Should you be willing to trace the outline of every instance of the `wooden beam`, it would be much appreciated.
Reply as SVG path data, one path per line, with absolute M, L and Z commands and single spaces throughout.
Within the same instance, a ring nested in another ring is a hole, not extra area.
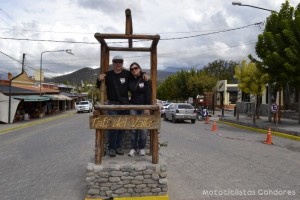
M 126 19 L 126 23 L 125 34 L 128 35 L 132 35 L 133 31 L 132 22 L 131 11 L 130 9 L 126 9 L 125 11 Z M 132 39 L 128 39 L 128 47 L 131 48 L 132 48 Z
M 99 111 L 104 110 L 159 110 L 159 106 L 157 105 L 96 105 L 94 106 L 95 110 L 101 110 Z
M 101 38 L 97 39 L 95 35 L 93 36 L 99 41 L 102 46 L 107 46 L 107 44 L 104 38 Z
M 160 39 L 160 36 L 158 35 L 139 35 L 135 34 L 131 35 L 121 34 L 105 34 L 95 33 L 95 35 L 94 35 L 97 40 L 101 43 L 101 39 L 134 39 L 149 40 Z
M 153 40 L 151 47 L 152 49 L 156 49 L 157 47 L 158 41 L 159 43 L 160 35 L 159 38 Z
M 108 47 L 110 51 L 135 51 L 146 52 L 150 52 L 151 50 L 151 48 L 136 47 L 136 48 L 120 47 Z

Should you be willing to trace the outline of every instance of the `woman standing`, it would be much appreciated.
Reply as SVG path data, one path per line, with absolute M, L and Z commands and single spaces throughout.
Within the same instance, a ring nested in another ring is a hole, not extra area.
M 129 80 L 129 90 L 131 94 L 130 104 L 137 105 L 150 105 L 151 103 L 151 83 L 149 80 L 145 81 L 142 76 L 142 70 L 139 64 L 135 62 L 130 65 L 130 71 L 133 77 L 133 78 Z M 139 153 L 140 157 L 145 155 L 145 150 L 147 135 L 147 130 L 143 129 L 136 129 L 138 130 L 134 130 L 132 135 L 131 142 L 131 149 L 128 155 L 131 156 L 135 156 L 136 153 Z M 131 110 L 129 114 L 134 115 L 151 114 L 149 110 Z

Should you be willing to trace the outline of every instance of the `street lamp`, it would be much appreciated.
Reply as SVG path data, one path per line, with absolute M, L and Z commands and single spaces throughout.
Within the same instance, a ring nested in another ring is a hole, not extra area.
M 42 57 L 44 53 L 55 52 L 65 52 L 72 55 L 75 55 L 73 54 L 71 49 L 66 49 L 64 50 L 58 50 L 48 51 L 44 51 L 41 53 L 40 66 L 40 96 L 42 96 Z
M 241 6 L 245 6 L 254 8 L 268 11 L 277 13 L 277 11 L 273 10 L 260 7 L 249 5 L 245 4 L 241 4 L 243 3 L 237 1 L 233 1 L 232 4 L 233 5 Z

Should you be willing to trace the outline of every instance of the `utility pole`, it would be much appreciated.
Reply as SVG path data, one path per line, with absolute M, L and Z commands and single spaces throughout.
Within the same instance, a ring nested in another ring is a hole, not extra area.
M 22 74 L 25 70 L 24 69 L 25 64 L 24 66 L 25 61 L 25 57 L 26 55 L 27 54 L 23 53 L 22 66 Z
M 10 81 L 9 79 L 9 99 L 8 114 L 8 122 L 10 125 L 11 121 L 11 99 L 12 101 L 11 97 L 12 81 L 14 78 L 11 77 Z M 27 54 L 23 53 L 22 66 L 22 74 L 24 71 L 25 55 Z

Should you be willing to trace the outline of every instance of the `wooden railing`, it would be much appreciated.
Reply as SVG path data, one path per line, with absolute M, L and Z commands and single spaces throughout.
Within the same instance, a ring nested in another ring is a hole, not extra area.
M 159 159 L 158 156 L 158 131 L 160 127 L 161 118 L 160 117 L 159 106 L 155 105 L 96 105 L 95 110 L 93 114 L 90 118 L 90 129 L 96 129 L 95 148 L 95 164 L 101 164 L 104 153 L 104 130 L 117 129 L 127 130 L 140 129 L 148 129 L 150 132 L 150 153 L 152 156 L 152 163 L 157 164 Z M 150 115 L 107 115 L 105 112 L 109 110 L 150 110 Z

